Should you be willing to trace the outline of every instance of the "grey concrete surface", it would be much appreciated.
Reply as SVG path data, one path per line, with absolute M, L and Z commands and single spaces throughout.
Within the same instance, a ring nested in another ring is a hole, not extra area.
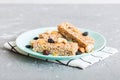
M 33 5 L 21 4 L 17 5 L 1 4 L 0 7 L 0 80 L 52 80 L 120 80 L 120 54 L 118 53 L 102 61 L 91 66 L 85 70 L 82 70 L 65 66 L 53 63 L 51 63 L 20 55 L 16 54 L 11 54 L 13 53 L 3 48 L 3 44 L 7 41 L 15 40 L 16 37 L 21 33 L 30 30 L 38 28 L 45 27 L 55 26 L 60 23 L 66 21 L 71 23 L 77 26 L 77 27 L 90 29 L 99 32 L 105 36 L 107 40 L 107 46 L 113 47 L 118 49 L 119 51 L 120 49 L 120 5 Z

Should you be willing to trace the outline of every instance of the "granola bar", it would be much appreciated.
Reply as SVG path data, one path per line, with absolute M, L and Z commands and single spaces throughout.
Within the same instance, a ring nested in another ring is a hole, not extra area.
M 60 56 L 71 56 L 75 55 L 75 54 L 78 50 L 78 44 L 73 42 L 69 42 L 65 43 L 61 42 L 51 43 L 48 42 L 44 39 L 40 39 L 32 41 L 32 43 L 33 51 L 38 52 L 44 52 L 42 51 L 47 50 L 52 54 L 54 54 L 52 55 L 56 54 Z
M 81 47 L 83 47 L 81 53 L 83 51 L 84 52 L 85 49 L 85 52 L 91 52 L 93 50 L 94 46 L 94 39 L 89 36 L 83 36 L 82 32 L 77 28 L 71 24 L 69 23 L 62 23 L 58 25 L 58 31 L 65 37 L 69 40 L 74 40 L 72 41 L 77 42 L 80 47 L 79 51 L 80 49 L 81 51 Z M 83 49 L 84 47 L 84 50 Z

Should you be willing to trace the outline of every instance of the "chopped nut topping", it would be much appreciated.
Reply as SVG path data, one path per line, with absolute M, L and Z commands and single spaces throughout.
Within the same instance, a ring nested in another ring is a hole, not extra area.
M 85 52 L 85 49 L 83 47 L 79 47 L 78 50 L 83 53 Z
M 58 41 L 56 42 L 61 43 L 67 43 L 67 40 L 63 38 L 58 38 Z

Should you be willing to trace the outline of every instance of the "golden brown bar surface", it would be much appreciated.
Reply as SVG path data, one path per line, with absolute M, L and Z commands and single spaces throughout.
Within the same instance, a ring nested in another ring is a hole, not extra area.
M 43 39 L 40 39 L 33 41 L 32 45 L 33 47 L 33 51 L 38 52 L 43 52 L 43 50 L 47 50 L 51 53 L 54 54 L 54 53 L 60 56 L 74 56 L 75 54 L 78 50 L 78 44 L 76 43 L 71 42 L 63 43 L 64 42 L 56 43 L 49 43 L 45 41 L 47 40 Z
M 65 37 L 69 40 L 72 40 L 78 43 L 79 46 L 84 48 L 86 52 L 91 52 L 93 50 L 94 46 L 94 40 L 89 36 L 83 36 L 81 31 L 77 28 L 76 27 L 69 23 L 62 23 L 58 25 L 58 31 Z

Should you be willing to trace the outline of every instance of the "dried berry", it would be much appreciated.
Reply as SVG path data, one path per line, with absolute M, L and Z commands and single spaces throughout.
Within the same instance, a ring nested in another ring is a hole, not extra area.
M 43 53 L 43 55 L 49 55 L 51 53 L 47 50 L 44 50 Z
M 32 38 L 35 40 L 36 40 L 39 38 L 37 37 Z
M 81 35 L 86 36 L 88 35 L 88 32 L 85 32 Z
M 31 45 L 27 45 L 24 47 L 28 48 L 32 48 L 32 46 Z
M 54 40 L 50 38 L 48 40 L 49 43 L 54 43 Z
M 77 51 L 76 54 L 76 55 L 80 55 L 81 53 Z

